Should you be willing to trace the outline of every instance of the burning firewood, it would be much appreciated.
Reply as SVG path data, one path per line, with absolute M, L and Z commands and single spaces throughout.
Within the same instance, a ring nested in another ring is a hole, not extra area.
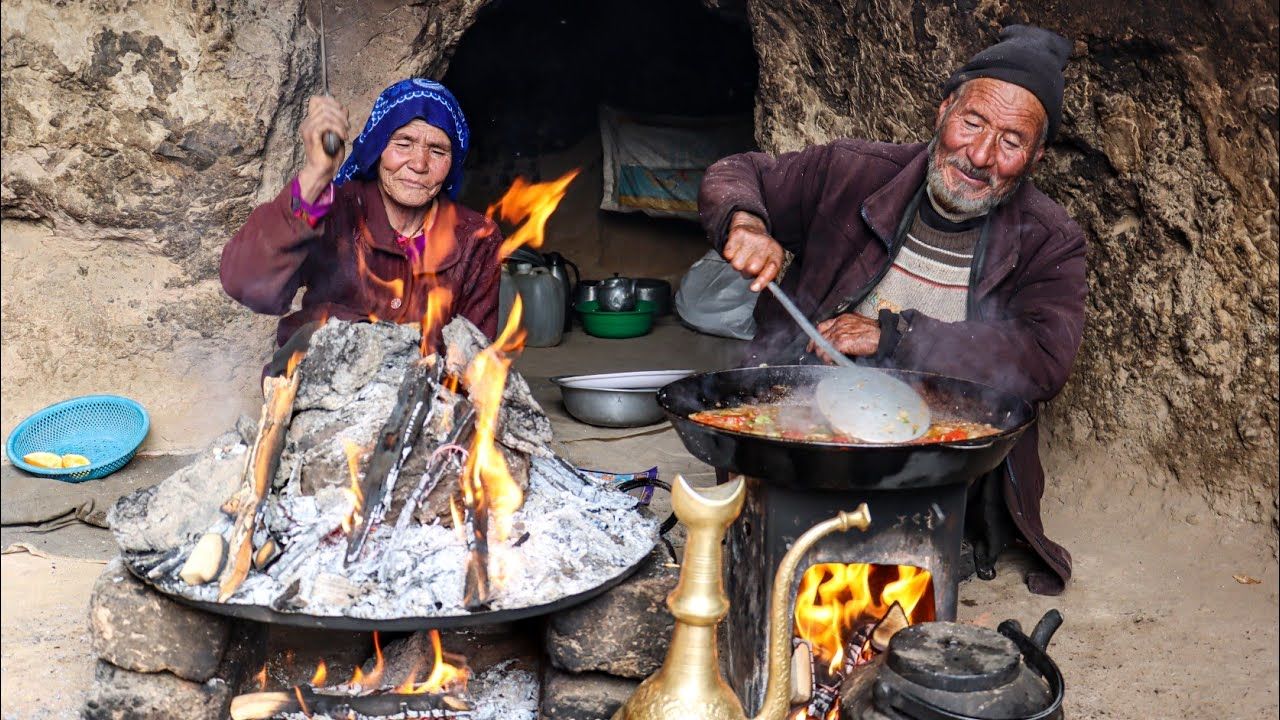
M 353 519 L 355 524 L 349 536 L 345 562 L 349 565 L 358 557 L 372 525 L 386 514 L 386 499 L 394 488 L 402 464 L 411 450 L 422 427 L 443 369 L 442 365 L 433 357 L 414 362 L 405 373 L 395 405 L 377 437 L 377 442 L 363 478 L 359 495 L 366 503 L 364 512 L 355 515 Z
M 465 465 L 466 445 L 474 429 L 475 415 L 474 407 L 466 399 L 460 398 L 454 404 L 450 427 L 444 438 L 428 460 L 427 467 L 419 482 L 413 489 L 400 508 L 392 537 L 394 542 L 401 537 L 413 518 L 420 502 L 438 486 L 446 474 L 460 472 Z M 385 564 L 380 573 L 385 581 Z
M 432 693 L 412 693 L 390 692 L 357 696 L 321 693 L 317 692 L 308 685 L 299 685 L 288 691 L 259 692 L 240 695 L 233 699 L 230 708 L 230 717 L 234 720 L 267 720 L 287 713 L 322 714 L 334 717 L 345 717 L 351 714 L 368 717 L 405 716 L 408 712 L 431 713 L 432 717 L 460 717 L 472 710 L 470 703 L 452 695 Z
M 829 684 L 820 684 L 815 687 L 812 698 L 806 708 L 804 717 L 816 720 L 826 720 L 834 709 L 838 707 L 840 700 L 840 681 Z
M 812 698 L 814 678 L 814 659 L 811 647 L 806 641 L 796 640 L 793 653 L 791 668 L 791 696 L 790 701 L 792 705 L 798 705 L 806 703 Z
M 845 646 L 843 661 L 837 677 L 842 678 L 846 676 L 856 668 L 868 662 L 870 658 L 869 647 L 871 636 L 878 622 L 873 620 L 858 625 L 851 634 Z
M 474 612 L 486 609 L 490 600 L 490 591 L 488 573 L 488 518 L 487 505 L 467 503 L 464 499 L 462 491 L 458 492 L 455 506 L 461 515 L 460 526 L 466 542 L 467 552 L 464 592 L 464 605 L 468 611 Z
M 871 644 L 876 652 L 883 652 L 887 649 L 889 642 L 893 635 L 910 624 L 909 618 L 899 602 L 895 601 L 874 628 L 871 634 Z
M 223 508 L 234 518 L 230 536 L 228 561 L 222 571 L 218 601 L 224 602 L 237 591 L 247 576 L 252 564 L 253 552 L 252 541 L 266 497 L 277 470 L 301 377 L 295 366 L 300 354 L 290 364 L 290 371 L 284 378 L 269 377 L 264 380 L 264 393 L 266 397 L 255 442 L 246 459 L 243 481 L 240 489 Z

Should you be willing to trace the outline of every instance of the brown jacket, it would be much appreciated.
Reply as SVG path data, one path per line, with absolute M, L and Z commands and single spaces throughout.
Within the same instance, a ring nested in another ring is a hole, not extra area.
M 491 338 L 496 334 L 500 269 L 497 253 L 503 237 L 497 227 L 485 217 L 442 196 L 423 261 L 414 264 L 395 240 L 376 182 L 353 180 L 336 189 L 333 206 L 314 229 L 294 214 L 289 186 L 275 198 L 253 210 L 244 226 L 224 248 L 220 271 L 223 287 L 230 296 L 256 312 L 285 316 L 279 322 L 276 341 L 281 346 L 305 323 L 326 318 L 357 320 L 371 317 L 400 323 L 419 322 L 425 312 L 427 290 L 434 284 L 448 288 L 453 295 L 452 315 L 464 315 Z M 286 315 L 299 288 L 306 288 L 299 310 Z
M 878 281 L 898 248 L 892 246 L 907 208 L 919 197 L 927 164 L 926 146 L 843 140 L 775 157 L 755 152 L 728 157 L 707 169 L 699 197 L 700 217 L 713 242 L 722 250 L 733 211 L 744 210 L 764 219 L 773 237 L 796 256 L 782 284 L 809 317 L 821 321 L 854 306 Z M 991 216 L 985 239 L 976 250 L 965 322 L 942 322 L 910 309 L 901 312 L 901 338 L 878 359 L 880 365 L 928 371 L 972 380 L 1011 391 L 1035 404 L 1054 398 L 1066 381 L 1081 341 L 1086 288 L 1084 235 L 1064 209 L 1027 182 Z M 1044 483 L 1034 425 L 1018 442 L 1005 465 L 1004 499 L 1019 530 L 1056 575 L 1031 584 L 1039 592 L 1060 592 L 1071 571 L 1071 554 L 1045 537 L 1039 509 Z M 798 362 L 806 343 L 773 296 L 762 294 L 755 313 L 759 329 L 748 351 L 747 364 Z

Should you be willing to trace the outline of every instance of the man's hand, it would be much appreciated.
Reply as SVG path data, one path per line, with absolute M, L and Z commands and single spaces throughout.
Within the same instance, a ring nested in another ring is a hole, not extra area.
M 759 217 L 743 211 L 736 211 L 731 219 L 730 227 L 722 254 L 732 267 L 748 279 L 755 278 L 750 288 L 754 292 L 760 292 L 770 282 L 776 278 L 782 267 L 784 252 L 780 244 L 768 234 L 765 224 Z
M 302 198 L 308 202 L 314 202 L 325 189 L 339 170 L 344 159 L 341 152 L 332 158 L 323 149 L 323 136 L 326 131 L 335 132 L 344 143 L 348 140 L 349 128 L 349 118 L 347 110 L 334 98 L 326 96 L 313 96 L 309 99 L 308 114 L 300 127 L 299 133 L 305 149 L 306 159 L 298 177 Z
M 819 323 L 817 329 L 836 349 L 846 355 L 859 356 L 870 356 L 876 354 L 880 339 L 880 328 L 877 320 L 853 313 L 845 313 Z M 833 363 L 833 359 L 827 356 L 810 341 L 807 351 L 817 353 L 826 363 Z

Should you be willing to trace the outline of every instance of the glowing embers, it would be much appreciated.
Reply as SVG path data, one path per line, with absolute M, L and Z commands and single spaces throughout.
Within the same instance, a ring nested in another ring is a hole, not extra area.
M 823 563 L 810 566 L 802 577 L 795 601 L 793 630 L 796 649 L 793 659 L 793 669 L 802 680 L 796 683 L 791 720 L 833 720 L 839 717 L 839 691 L 842 680 L 856 668 L 867 663 L 886 648 L 892 635 L 907 625 L 935 620 L 934 596 L 930 572 L 913 566 L 895 565 Z

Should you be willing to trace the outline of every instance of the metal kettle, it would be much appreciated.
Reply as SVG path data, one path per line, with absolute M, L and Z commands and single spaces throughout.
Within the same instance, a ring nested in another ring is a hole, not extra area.
M 597 299 L 600 309 L 609 312 L 623 312 L 636 310 L 636 287 L 635 280 L 631 278 L 619 277 L 616 273 L 614 277 L 606 279 L 600 282 L 597 292 Z
M 564 331 L 571 330 L 572 320 L 572 299 L 573 289 L 581 280 L 578 266 L 558 252 L 550 252 L 543 255 L 548 272 L 559 281 L 564 290 L 564 295 L 566 299 L 564 311 Z M 569 268 L 573 273 L 573 281 L 569 277 Z

